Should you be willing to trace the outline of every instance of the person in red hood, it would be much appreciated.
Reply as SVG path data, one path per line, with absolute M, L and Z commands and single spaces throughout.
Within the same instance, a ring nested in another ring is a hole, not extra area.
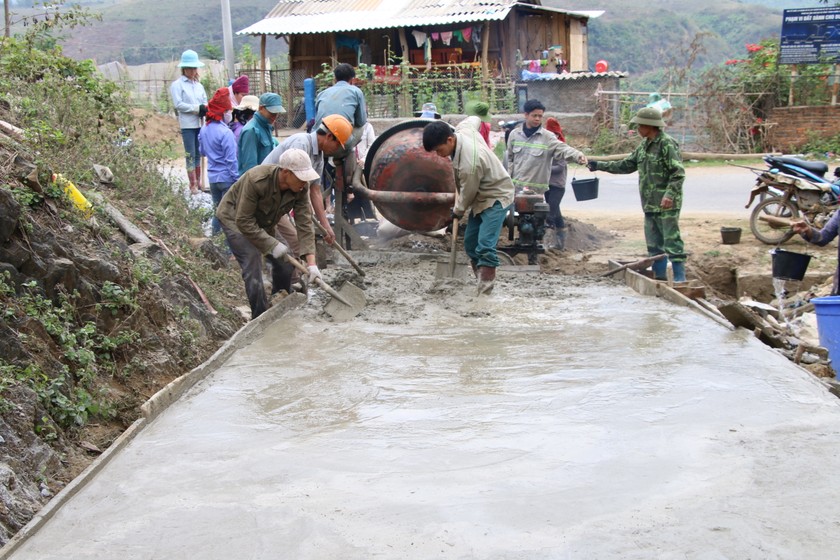
M 214 217 L 212 221 L 212 232 L 214 236 L 220 232 L 220 225 L 218 220 L 215 216 L 215 211 L 224 195 L 238 178 L 237 145 L 232 131 L 223 123 L 224 115 L 232 108 L 228 88 L 220 88 L 214 94 L 208 105 L 206 116 L 206 123 L 199 133 L 199 151 L 207 160 L 207 172 L 214 211 Z
M 552 163 L 548 190 L 543 194 L 549 207 L 549 213 L 546 224 L 550 228 L 554 228 L 555 237 L 551 249 L 563 250 L 565 243 L 565 223 L 560 210 L 560 204 L 565 193 L 567 176 L 567 163 L 565 159 L 555 158 Z M 565 143 L 565 136 L 558 120 L 550 116 L 545 123 L 545 129 L 555 135 L 560 141 Z

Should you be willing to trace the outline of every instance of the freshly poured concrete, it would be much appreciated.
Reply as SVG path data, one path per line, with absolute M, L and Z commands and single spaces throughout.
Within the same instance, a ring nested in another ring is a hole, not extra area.
M 779 559 L 835 558 L 840 547 L 840 402 L 805 372 L 760 344 L 744 331 L 734 333 L 691 311 L 605 283 L 565 287 L 558 277 L 502 281 L 493 296 L 482 300 L 436 293 L 416 295 L 437 304 L 405 303 L 404 313 L 370 314 L 346 323 L 326 323 L 311 306 L 272 326 L 258 342 L 237 352 L 226 365 L 165 411 L 12 557 L 16 559 L 361 559 L 384 558 Z

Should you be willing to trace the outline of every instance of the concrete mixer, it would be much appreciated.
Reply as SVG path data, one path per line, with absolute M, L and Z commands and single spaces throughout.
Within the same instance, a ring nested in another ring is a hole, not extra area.
M 451 160 L 426 151 L 422 146 L 423 127 L 431 122 L 425 118 L 400 123 L 383 132 L 374 142 L 367 155 L 364 172 L 368 188 L 355 186 L 355 193 L 372 201 L 380 213 L 390 222 L 406 230 L 418 232 L 434 231 L 451 224 L 451 210 L 454 205 L 456 188 Z M 542 240 L 545 233 L 545 222 L 549 209 L 542 195 L 522 192 L 516 194 L 514 203 L 505 221 L 508 231 L 509 244 L 499 247 L 500 255 L 510 255 L 509 262 L 513 264 L 512 257 L 519 253 L 528 253 L 528 264 L 536 264 L 538 255 L 545 252 Z
M 388 129 L 375 140 L 366 157 L 364 175 L 368 188 L 355 186 L 354 193 L 371 200 L 383 217 L 392 223 L 409 231 L 426 232 L 438 230 L 451 223 L 450 212 L 455 200 L 455 183 L 451 161 L 432 152 L 426 152 L 422 146 L 423 128 L 430 120 L 421 119 L 403 122 Z

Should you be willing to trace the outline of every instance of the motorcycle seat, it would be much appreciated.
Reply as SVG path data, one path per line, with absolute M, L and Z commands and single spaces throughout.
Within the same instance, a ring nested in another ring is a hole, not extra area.
M 793 165 L 804 169 L 821 177 L 823 177 L 828 170 L 828 166 L 825 162 L 815 161 L 809 161 L 789 156 L 781 156 L 777 157 L 773 156 L 769 156 L 764 159 L 772 165 Z

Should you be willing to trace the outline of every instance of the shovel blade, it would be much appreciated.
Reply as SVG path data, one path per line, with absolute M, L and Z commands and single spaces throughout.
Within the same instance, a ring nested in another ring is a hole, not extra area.
M 366 304 L 366 297 L 364 291 L 350 282 L 345 282 L 337 292 L 348 304 L 342 302 L 335 298 L 331 298 L 329 302 L 325 305 L 324 309 L 334 320 L 341 321 L 346 321 L 351 319 L 358 315 L 364 308 Z
M 449 261 L 444 262 L 439 260 L 436 264 L 435 277 L 438 278 L 454 278 L 462 280 L 468 280 L 473 278 L 471 267 L 468 265 L 457 263 L 454 270 L 454 274 L 449 273 L 451 265 Z

